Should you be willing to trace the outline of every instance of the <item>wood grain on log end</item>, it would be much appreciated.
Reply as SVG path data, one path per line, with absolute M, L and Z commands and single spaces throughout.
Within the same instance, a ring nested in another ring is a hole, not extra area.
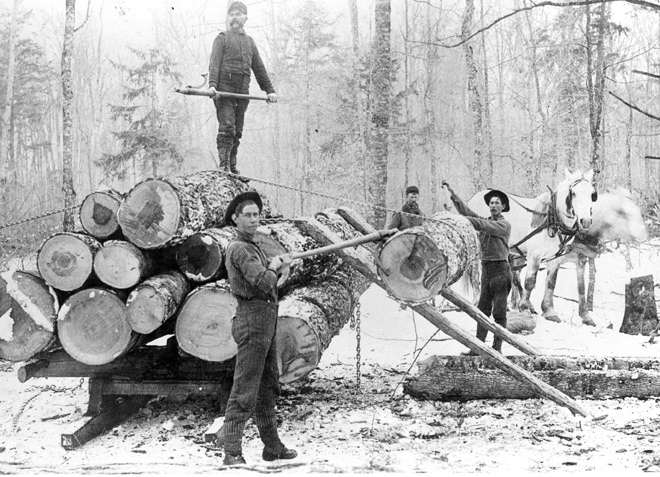
M 92 273 L 94 256 L 101 246 L 100 242 L 88 235 L 77 233 L 62 232 L 53 235 L 44 241 L 38 252 L 37 261 L 38 271 L 47 283 L 57 289 L 65 291 L 73 291 L 83 286 L 87 281 Z
M 175 334 L 181 349 L 191 355 L 207 361 L 224 361 L 236 356 L 237 348 L 231 332 L 231 319 L 235 315 L 237 303 L 231 292 L 225 279 L 202 286 L 196 289 L 188 295 L 177 316 Z
M 447 261 L 444 255 L 432 239 L 425 235 L 421 228 L 415 227 L 398 233 L 386 241 L 378 256 L 379 265 L 378 269 L 379 275 L 391 293 L 399 299 L 408 303 L 423 303 L 437 295 L 441 288 L 445 285 L 447 276 Z
M 78 292 L 69 297 L 62 306 L 58 315 L 58 336 L 63 347 L 68 354 L 75 359 L 85 364 L 94 365 L 106 364 L 130 350 L 139 341 L 139 335 L 134 334 L 127 321 L 127 311 L 124 302 L 113 292 L 99 288 L 89 288 Z
M 55 342 L 55 323 L 59 306 L 57 298 L 52 289 L 40 278 L 22 271 L 8 271 L 0 274 L 0 359 L 12 361 L 23 361 L 48 348 Z
M 122 289 L 127 289 L 132 287 L 139 283 L 142 278 L 147 275 L 148 271 L 151 267 L 148 257 L 139 249 L 134 245 L 129 242 L 117 240 L 111 240 L 104 243 L 102 247 L 97 253 L 94 258 L 94 271 L 100 280 L 104 283 L 113 288 Z
M 117 218 L 117 212 L 123 199 L 123 195 L 117 191 L 111 190 L 103 190 L 91 193 L 84 199 L 80 209 L 80 218 L 81 224 L 84 230 L 91 235 L 99 239 L 106 239 L 120 232 L 120 228 Z

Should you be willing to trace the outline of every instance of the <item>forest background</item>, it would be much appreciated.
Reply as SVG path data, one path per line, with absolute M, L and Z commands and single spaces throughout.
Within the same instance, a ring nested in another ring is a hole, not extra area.
M 660 1 L 650 0 L 535 2 L 524 0 L 248 0 L 246 32 L 255 39 L 281 101 L 274 105 L 252 100 L 239 153 L 239 167 L 285 216 L 310 215 L 329 206 L 350 205 L 381 227 L 390 209 L 399 209 L 407 184 L 419 185 L 421 208 L 427 215 L 443 210 L 447 201 L 440 184 L 446 178 L 465 199 L 482 188 L 493 187 L 523 196 L 536 196 L 562 179 L 564 169 L 593 169 L 598 190 L 622 186 L 630 190 L 656 233 L 660 218 Z M 0 255 L 3 261 L 32 252 L 50 233 L 75 228 L 76 206 L 92 191 L 110 187 L 127 193 L 136 183 L 151 177 L 176 176 L 217 167 L 215 110 L 209 98 L 179 95 L 173 88 L 202 83 L 215 36 L 225 28 L 226 0 L 0 0 Z M 252 81 L 252 94 L 263 94 Z

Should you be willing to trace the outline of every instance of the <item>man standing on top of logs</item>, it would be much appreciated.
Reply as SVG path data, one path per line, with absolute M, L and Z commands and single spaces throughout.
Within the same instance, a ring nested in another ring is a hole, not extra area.
M 246 421 L 254 414 L 261 439 L 265 445 L 262 456 L 264 460 L 291 459 L 297 457 L 297 452 L 286 448 L 278 436 L 275 402 L 280 390 L 278 376 L 276 341 L 276 332 L 278 313 L 278 279 L 282 282 L 287 278 L 292 258 L 290 254 L 276 256 L 269 261 L 254 239 L 263 205 L 259 194 L 255 192 L 245 192 L 235 197 L 226 209 L 225 223 L 237 226 L 237 237 L 227 248 L 225 264 L 232 293 L 237 299 L 236 315 L 232 320 L 232 335 L 237 345 L 236 361 L 232 388 L 225 413 L 224 430 L 224 465 L 246 464 L 242 454 L 242 438 Z
M 252 70 L 261 89 L 267 93 L 267 103 L 277 103 L 277 96 L 253 39 L 245 33 L 243 27 L 247 20 L 247 6 L 238 0 L 229 4 L 226 23 L 227 30 L 218 34 L 214 41 L 209 66 L 209 88 L 215 92 L 225 92 L 243 94 L 248 94 Z M 249 103 L 249 99 L 237 99 L 216 97 L 214 100 L 219 127 L 216 140 L 219 157 L 219 169 L 239 174 L 236 166 L 238 149 L 243 130 L 245 113 Z
M 512 286 L 512 274 L 508 260 L 509 252 L 508 244 L 511 231 L 511 225 L 501 214 L 510 210 L 508 197 L 504 192 L 492 189 L 485 195 L 484 200 L 490 209 L 491 215 L 488 219 L 481 218 L 464 203 L 447 182 L 443 180 L 442 185 L 446 187 L 451 196 L 452 201 L 459 213 L 465 216 L 479 233 L 482 264 L 481 293 L 477 308 L 487 316 L 492 315 L 496 323 L 505 328 L 507 323 L 507 298 Z M 478 323 L 477 330 L 477 338 L 484 342 L 489 331 Z M 501 353 L 502 338 L 495 336 L 493 342 L 493 348 Z M 469 351 L 462 354 L 471 355 L 476 353 Z
M 401 211 L 395 212 L 387 225 L 387 229 L 391 229 L 395 228 L 401 231 L 416 226 L 421 226 L 423 222 L 423 214 L 418 205 L 419 195 L 419 190 L 417 186 L 408 186 L 406 189 L 406 201 L 402 207 Z

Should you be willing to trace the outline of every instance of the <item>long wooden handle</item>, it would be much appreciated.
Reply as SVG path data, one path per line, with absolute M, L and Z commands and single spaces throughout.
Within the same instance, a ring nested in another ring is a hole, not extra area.
M 214 92 L 206 88 L 202 89 L 190 88 L 175 88 L 174 92 L 180 93 L 185 95 L 189 95 L 213 97 L 217 97 L 237 99 L 245 99 L 262 100 L 266 101 L 268 97 L 241 94 L 225 92 Z
M 316 249 L 306 251 L 292 254 L 292 259 L 298 259 L 316 255 L 331 253 L 341 249 L 360 245 L 366 243 L 378 241 L 397 233 L 398 229 L 391 229 L 387 230 L 383 230 L 374 232 L 364 236 L 330 245 Z

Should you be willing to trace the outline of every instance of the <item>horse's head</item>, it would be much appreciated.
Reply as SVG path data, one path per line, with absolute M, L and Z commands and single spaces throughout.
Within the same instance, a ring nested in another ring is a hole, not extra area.
M 565 179 L 557 185 L 556 194 L 556 207 L 562 222 L 567 228 L 572 228 L 576 225 L 579 230 L 586 231 L 589 229 L 592 223 L 592 205 L 597 199 L 597 193 L 592 184 L 593 170 L 583 174 L 579 169 L 572 173 L 565 169 Z
M 593 223 L 587 234 L 603 240 L 642 241 L 647 240 L 647 229 L 639 207 L 632 201 L 630 193 L 621 187 L 607 193 L 601 194 L 594 204 L 592 213 Z

